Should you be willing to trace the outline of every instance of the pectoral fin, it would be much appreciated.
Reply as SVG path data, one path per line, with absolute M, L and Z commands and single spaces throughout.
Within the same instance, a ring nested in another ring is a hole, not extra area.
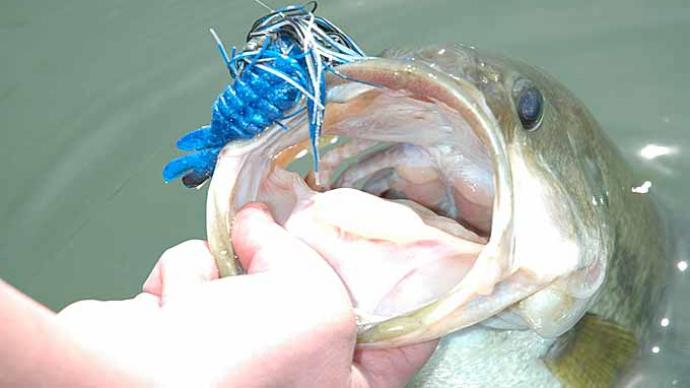
M 615 323 L 604 320 L 592 314 L 586 314 L 571 332 L 564 334 L 553 346 L 546 355 L 544 362 L 551 371 L 562 383 L 564 387 L 610 387 L 623 368 L 630 363 L 638 348 L 638 342 L 632 333 Z

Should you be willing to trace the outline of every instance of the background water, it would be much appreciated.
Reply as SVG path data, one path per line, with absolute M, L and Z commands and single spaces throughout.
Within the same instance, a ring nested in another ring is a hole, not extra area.
M 189 238 L 204 238 L 205 193 L 161 182 L 160 171 L 165 162 L 176 154 L 173 142 L 182 134 L 209 121 L 211 103 L 228 79 L 207 29 L 213 25 L 227 43 L 241 45 L 250 24 L 266 11 L 252 1 L 70 1 L 52 2 L 4 0 L 0 5 L 0 132 L 1 178 L 0 276 L 43 303 L 57 309 L 79 298 L 123 298 L 136 292 L 160 253 L 167 247 Z M 690 3 L 686 1 L 526 1 L 522 2 L 430 1 L 321 1 L 318 13 L 334 21 L 353 36 L 369 54 L 391 46 L 410 46 L 443 41 L 457 41 L 517 57 L 547 69 L 582 98 L 632 163 L 675 216 L 681 235 L 686 232 L 690 191 L 690 91 Z M 685 322 L 690 322 L 690 299 L 685 299 L 689 274 L 676 269 L 668 325 L 647 368 L 667 385 L 689 386 L 680 375 L 690 349 Z M 687 258 L 684 249 L 670 265 Z M 639 376 L 637 385 L 650 381 Z

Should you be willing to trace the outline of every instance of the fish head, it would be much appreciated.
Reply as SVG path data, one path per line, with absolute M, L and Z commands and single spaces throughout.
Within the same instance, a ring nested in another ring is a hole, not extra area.
M 384 145 L 384 150 L 347 160 L 356 167 L 309 189 L 295 182 L 294 176 L 271 180 L 275 165 L 285 165 L 307 148 L 307 125 L 296 116 L 288 132 L 275 128 L 256 140 L 226 146 L 220 156 L 209 191 L 208 214 L 209 243 L 222 268 L 232 262 L 232 244 L 228 238 L 234 212 L 245 203 L 256 200 L 272 201 L 275 218 L 339 267 L 338 253 L 328 249 L 336 242 L 322 243 L 332 235 L 317 238 L 312 219 L 327 220 L 341 232 L 345 229 L 387 248 L 395 244 L 395 256 L 411 258 L 446 255 L 448 260 L 434 261 L 437 271 L 412 271 L 390 283 L 399 288 L 415 273 L 416 288 L 386 294 L 402 299 L 411 293 L 433 287 L 436 291 L 411 303 L 393 303 L 379 297 L 370 309 L 358 309 L 359 341 L 362 346 L 395 346 L 428 340 L 477 323 L 503 328 L 531 328 L 543 336 L 556 337 L 572 327 L 589 308 L 605 278 L 607 261 L 615 243 L 608 226 L 606 169 L 596 142 L 598 125 L 581 102 L 555 79 L 526 64 L 458 45 L 439 45 L 416 50 L 387 50 L 381 57 L 343 65 L 328 80 L 328 99 L 323 137 L 350 136 L 353 151 Z M 357 300 L 355 283 L 360 279 L 340 267 L 339 273 Z M 341 188 L 356 188 L 388 199 L 377 202 Z M 367 215 L 385 208 L 385 215 L 363 221 Z M 396 217 L 414 208 L 417 218 Z M 437 250 L 429 253 L 420 248 L 430 246 Z M 328 176 L 328 153 L 323 161 Z M 225 272 L 237 272 L 232 263 Z M 370 284 L 378 281 L 375 277 L 366 278 Z M 458 224 L 448 228 L 448 219 Z M 331 203 L 327 209 L 318 203 Z M 331 205 L 349 203 L 352 207 Z M 361 244 L 352 252 L 361 252 Z

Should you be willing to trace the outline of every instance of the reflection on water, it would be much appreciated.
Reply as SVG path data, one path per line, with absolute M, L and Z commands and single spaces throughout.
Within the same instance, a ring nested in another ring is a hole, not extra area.
M 241 42 L 250 23 L 265 11 L 252 2 L 205 1 L 191 2 L 176 0 L 165 2 L 4 2 L 0 7 L 0 44 L 4 53 L 0 66 L 0 113 L 3 137 L 0 146 L 3 188 L 0 192 L 3 220 L 0 232 L 0 275 L 51 307 L 58 308 L 75 299 L 121 297 L 135 292 L 162 249 L 187 238 L 204 237 L 204 193 L 161 183 L 160 168 L 174 154 L 173 141 L 186 131 L 208 121 L 210 105 L 227 80 L 207 31 L 213 25 L 227 42 Z M 684 0 L 659 2 L 587 1 L 573 5 L 571 1 L 501 3 L 497 2 L 384 0 L 380 1 L 322 1 L 319 12 L 350 32 L 367 51 L 376 52 L 385 47 L 445 41 L 458 41 L 521 58 L 545 68 L 571 88 L 587 104 L 641 176 L 639 190 L 651 192 L 662 200 L 678 232 L 680 244 L 669 289 L 670 302 L 658 324 L 658 336 L 650 340 L 644 360 L 628 380 L 632 386 L 668 385 L 687 386 L 690 354 L 690 302 L 682 296 L 690 294 L 687 268 L 690 255 L 688 204 L 690 184 L 684 176 L 690 169 L 690 114 L 687 110 L 690 60 L 686 37 L 690 34 L 690 10 Z
M 676 154 L 678 152 L 678 148 L 673 146 L 669 146 L 661 145 L 650 143 L 641 148 L 638 154 L 641 157 L 648 160 L 652 160 L 657 158 L 661 156 L 672 155 Z
M 658 321 L 656 330 L 646 342 L 646 348 L 641 350 L 640 362 L 629 372 L 626 381 L 627 385 L 635 387 L 664 386 L 687 386 L 690 378 L 688 367 L 690 360 L 690 336 L 688 336 L 690 312 L 688 308 L 688 301 L 685 297 L 690 291 L 690 282 L 687 277 L 688 263 L 686 259 L 688 243 L 687 239 L 681 239 L 679 252 L 681 256 L 668 264 L 672 269 L 672 275 L 667 286 L 669 301 L 660 307 L 662 311 L 661 317 Z M 678 231 L 685 231 L 688 224 L 681 221 L 675 223 Z

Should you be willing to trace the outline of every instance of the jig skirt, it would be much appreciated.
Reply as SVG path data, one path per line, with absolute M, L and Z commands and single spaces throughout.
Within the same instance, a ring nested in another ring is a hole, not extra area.
M 275 124 L 289 130 L 282 121 L 303 113 L 308 114 L 308 119 L 314 172 L 318 171 L 318 144 L 325 110 L 326 96 L 325 71 L 336 73 L 335 66 L 367 58 L 363 52 L 349 36 L 325 18 L 315 16 L 316 2 L 304 5 L 292 5 L 274 11 L 256 20 L 247 36 L 245 48 L 239 52 L 233 47 L 229 55 L 215 31 L 211 30 L 219 51 L 232 80 L 214 102 L 210 123 L 183 136 L 176 143 L 180 150 L 192 152 L 169 162 L 163 170 L 164 181 L 169 182 L 181 176 L 183 184 L 188 187 L 198 187 L 212 176 L 219 152 L 230 141 L 251 139 Z

